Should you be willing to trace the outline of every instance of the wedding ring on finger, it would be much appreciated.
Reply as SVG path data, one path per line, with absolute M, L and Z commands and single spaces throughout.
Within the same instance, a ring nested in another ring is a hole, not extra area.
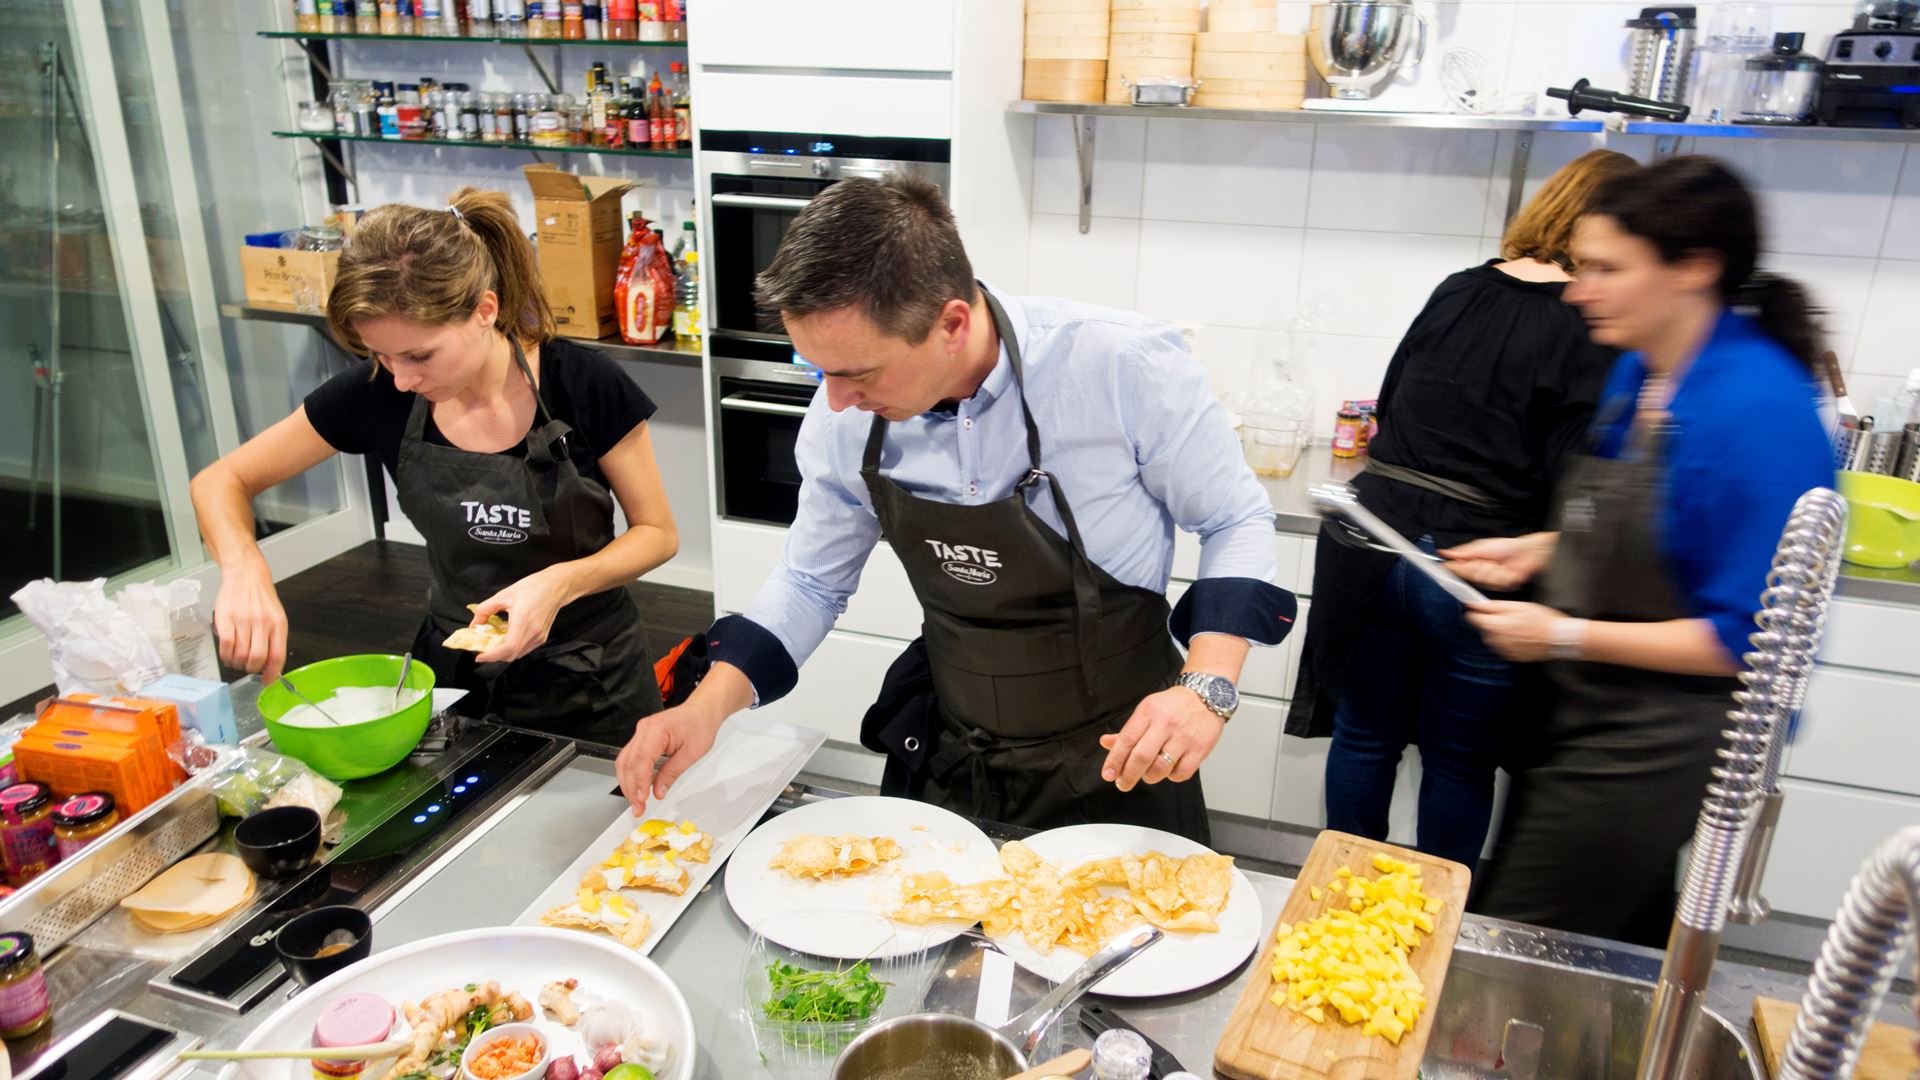
M 1169 756 L 1165 751 L 1161 751 L 1158 755 L 1159 759 L 1167 766 L 1170 771 L 1177 767 L 1177 760 L 1173 757 Z

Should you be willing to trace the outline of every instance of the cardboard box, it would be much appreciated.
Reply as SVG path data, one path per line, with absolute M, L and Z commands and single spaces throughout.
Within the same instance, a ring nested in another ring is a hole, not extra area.
M 340 252 L 313 252 L 290 249 L 242 246 L 240 256 L 246 298 L 249 303 L 295 306 L 298 293 L 308 286 L 323 305 L 336 277 Z
M 614 303 L 615 278 L 624 238 L 620 209 L 621 196 L 632 186 L 628 181 L 601 176 L 579 176 L 542 163 L 522 167 L 535 200 L 537 259 L 545 291 L 561 336 L 597 340 L 617 333 Z
M 239 742 L 236 719 L 228 687 L 221 682 L 194 678 L 183 674 L 171 673 L 137 691 L 139 698 L 171 702 L 177 706 L 182 727 L 198 731 L 207 743 L 233 745 Z
M 117 746 L 97 738 L 58 739 L 29 733 L 16 742 L 16 757 L 23 778 L 45 784 L 63 799 L 85 791 L 102 791 L 112 795 L 120 814 L 128 817 L 149 805 L 155 797 L 145 775 L 138 750 L 128 746 Z

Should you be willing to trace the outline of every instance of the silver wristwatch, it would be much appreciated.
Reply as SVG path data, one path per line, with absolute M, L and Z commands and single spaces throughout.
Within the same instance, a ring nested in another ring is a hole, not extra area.
M 1222 676 L 1201 672 L 1188 672 L 1180 674 L 1177 683 L 1196 693 L 1207 708 L 1225 721 L 1231 718 L 1239 705 L 1239 696 L 1235 683 Z

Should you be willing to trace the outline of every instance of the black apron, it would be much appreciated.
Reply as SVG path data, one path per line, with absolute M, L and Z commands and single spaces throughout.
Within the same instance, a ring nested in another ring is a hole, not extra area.
M 609 745 L 625 745 L 638 718 L 661 709 L 638 608 L 622 587 L 576 600 L 558 611 L 546 644 L 514 662 L 477 665 L 473 653 L 444 647 L 445 637 L 472 622 L 468 607 L 538 570 L 598 552 L 613 540 L 613 496 L 605 485 L 582 476 L 568 456 L 570 426 L 549 415 L 518 341 L 510 341 L 515 361 L 534 390 L 536 417 L 525 438 L 525 457 L 468 451 L 424 440 L 431 404 L 416 395 L 400 447 L 395 478 L 398 503 L 425 537 L 432 576 L 427 615 L 414 643 L 414 655 L 433 666 L 439 685 L 469 690 L 457 711 Z
M 1483 914 L 1655 947 L 1664 946 L 1673 914 L 1678 854 L 1693 832 L 1737 683 L 1733 677 L 1679 675 L 1593 662 L 1552 662 L 1546 665 L 1553 700 L 1536 741 L 1516 767 L 1499 840 L 1472 907 Z M 1641 452 L 1613 460 L 1584 455 L 1574 460 L 1561 489 L 1559 545 L 1542 581 L 1542 602 L 1572 616 L 1617 622 L 1656 622 L 1691 617 L 1655 530 L 1665 478 L 1666 429 L 1657 426 L 1636 440 Z
M 1170 611 L 1164 595 L 1118 582 L 1089 559 L 1059 480 L 1042 470 L 1041 439 L 1025 401 L 1019 343 L 1000 303 L 982 289 L 999 338 L 1005 346 L 1023 413 L 1031 468 L 1007 497 L 981 506 L 952 504 L 916 497 L 880 472 L 887 420 L 874 416 L 861 469 L 884 535 L 904 565 L 924 612 L 923 636 L 895 663 L 862 727 L 862 743 L 889 756 L 882 792 L 918 798 L 979 818 L 1038 828 L 1093 822 L 1132 823 L 1175 831 L 1204 843 L 1210 838 L 1200 781 L 1141 783 L 1125 794 L 1099 775 L 1107 753 L 1097 739 L 1120 730 L 1143 698 L 1173 685 L 1183 663 L 1167 629 Z M 1027 490 L 1045 481 L 1067 534 L 1063 538 L 1027 506 Z

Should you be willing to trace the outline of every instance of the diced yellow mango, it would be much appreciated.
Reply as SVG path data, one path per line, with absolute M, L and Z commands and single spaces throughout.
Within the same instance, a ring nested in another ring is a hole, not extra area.
M 1310 887 L 1309 894 L 1311 899 L 1316 902 L 1321 900 L 1324 894 L 1322 889 L 1318 887 Z

